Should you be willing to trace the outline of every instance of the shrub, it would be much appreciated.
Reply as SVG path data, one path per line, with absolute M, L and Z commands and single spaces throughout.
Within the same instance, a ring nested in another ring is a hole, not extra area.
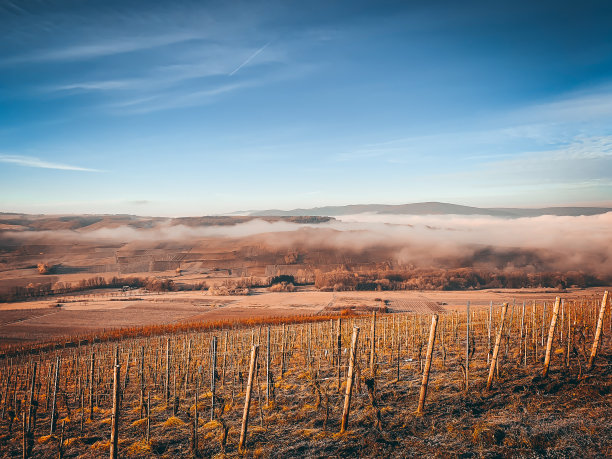
M 220 286 L 211 286 L 208 290 L 208 295 L 220 296 L 249 295 L 250 291 L 248 288 L 233 288 L 222 285 Z
M 273 292 L 293 292 L 297 289 L 296 288 L 293 283 L 281 282 L 282 283 L 278 283 L 271 285 L 268 289 L 268 291 Z
M 289 283 L 294 284 L 295 280 L 294 276 L 290 275 L 279 275 L 271 278 L 270 283 L 270 285 L 278 284 L 283 283 L 283 282 L 288 284 Z

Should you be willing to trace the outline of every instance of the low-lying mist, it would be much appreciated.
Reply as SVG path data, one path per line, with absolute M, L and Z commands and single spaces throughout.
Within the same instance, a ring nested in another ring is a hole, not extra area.
M 576 270 L 606 276 L 612 275 L 612 212 L 603 215 L 571 217 L 547 216 L 513 219 L 491 217 L 439 216 L 410 216 L 362 214 L 340 217 L 339 221 L 325 225 L 335 231 L 320 231 L 308 229 L 267 237 L 267 243 L 277 245 L 334 248 L 353 252 L 377 247 L 394 249 L 394 257 L 399 263 L 423 267 L 475 267 L 505 269 L 525 269 L 533 271 L 569 271 Z
M 399 264 L 420 267 L 480 267 L 484 268 L 562 271 L 578 271 L 607 276 L 612 275 L 612 213 L 590 216 L 545 216 L 511 219 L 478 216 L 436 215 L 425 216 L 364 214 L 343 216 L 329 222 L 314 224 L 301 224 L 284 221 L 269 222 L 257 219 L 234 225 L 187 226 L 173 224 L 169 221 L 144 229 L 125 226 L 87 230 L 29 231 L 25 232 L 5 231 L 0 234 L 2 239 L 17 239 L 29 243 L 58 241 L 85 242 L 101 241 L 130 242 L 178 241 L 192 243 L 213 238 L 228 238 L 264 244 L 276 249 L 310 250 L 321 249 L 352 253 L 379 249 Z

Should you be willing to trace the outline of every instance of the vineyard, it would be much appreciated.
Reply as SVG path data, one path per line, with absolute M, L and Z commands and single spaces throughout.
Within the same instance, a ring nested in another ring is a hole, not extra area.
M 475 456 L 611 457 L 612 443 L 610 392 L 612 385 L 612 321 L 607 292 L 602 297 L 547 301 L 509 302 L 434 315 L 402 312 L 312 318 L 302 323 L 279 320 L 270 325 L 227 324 L 211 330 L 189 331 L 121 339 L 6 355 L 0 362 L 0 456 L 7 457 L 144 457 L 210 456 L 286 457 Z

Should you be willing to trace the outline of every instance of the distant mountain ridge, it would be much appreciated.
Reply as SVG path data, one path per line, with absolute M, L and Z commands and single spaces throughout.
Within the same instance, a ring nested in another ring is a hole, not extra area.
M 483 208 L 438 202 L 421 202 L 417 203 L 395 205 L 373 204 L 365 204 L 338 206 L 328 206 L 305 209 L 300 208 L 286 211 L 275 209 L 245 212 L 250 216 L 327 216 L 331 217 L 364 213 L 406 215 L 444 215 L 448 214 L 461 215 L 481 215 L 510 218 L 531 217 L 546 215 L 567 216 L 597 215 L 612 212 L 612 207 L 557 207 L 533 208 Z

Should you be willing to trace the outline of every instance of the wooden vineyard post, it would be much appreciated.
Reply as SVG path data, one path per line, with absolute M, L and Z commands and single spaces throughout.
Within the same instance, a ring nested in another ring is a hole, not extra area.
M 491 354 L 491 337 L 492 321 L 493 303 L 494 302 L 490 301 L 489 309 L 488 322 L 488 337 L 487 358 L 487 363 L 488 365 L 490 360 Z
M 383 321 L 384 322 L 383 327 L 383 349 L 386 349 L 387 347 L 387 331 L 388 319 L 386 316 Z
M 568 326 L 567 340 L 566 338 L 567 344 L 565 360 L 565 366 L 568 367 L 570 366 L 570 356 L 572 336 L 571 329 L 571 303 L 569 303 L 568 306 L 568 316 L 567 320 Z
M 2 411 L 0 415 L 0 420 L 5 418 L 6 411 L 8 403 L 7 404 L 9 391 L 11 376 L 11 371 L 10 368 L 6 376 L 5 385 L 4 396 L 2 397 L 3 403 L 2 407 Z
M 150 396 L 150 392 L 147 392 L 147 414 L 146 435 L 146 442 L 149 443 L 150 441 L 150 423 L 151 417 Z
M 536 317 L 536 313 L 537 311 L 535 299 L 533 302 L 532 300 L 532 327 L 531 331 L 533 344 L 534 353 L 533 351 L 534 361 L 535 362 L 537 362 L 537 338 Z
M 417 415 L 422 415 L 426 398 L 426 397 L 432 358 L 435 340 L 437 324 L 438 322 L 438 315 L 436 314 L 432 316 L 426 358 L 425 365 L 423 373 L 422 383 L 420 391 L 419 400 L 417 410 Z
M 342 325 L 341 318 L 339 318 L 337 324 L 337 334 L 336 338 L 337 354 L 337 390 L 340 391 L 341 385 L 341 374 L 342 352 Z
M 141 352 L 140 369 L 139 374 L 140 372 L 140 417 L 142 418 L 143 417 L 144 407 L 144 392 L 145 388 L 144 381 L 144 358 L 145 360 L 144 346 L 141 346 Z
M 602 330 L 606 306 L 608 298 L 608 291 L 605 291 L 601 304 L 594 340 L 590 356 L 587 367 L 588 370 L 592 369 L 597 352 L 601 334 Z
M 159 379 L 160 372 L 157 367 L 161 368 L 161 361 L 160 363 L 161 358 L 158 358 L 159 354 L 159 350 L 157 348 L 155 351 L 155 355 L 153 363 L 154 363 L 153 378 L 153 383 L 156 390 L 158 389 L 159 385 Z M 160 343 L 160 347 L 161 349 L 161 345 Z M 160 342 L 161 344 L 161 339 Z
M 545 300 L 543 303 L 542 319 L 541 332 L 541 347 L 545 346 L 544 345 L 544 335 L 545 329 L 546 309 L 547 303 Z
M 565 316 L 565 299 L 561 300 L 561 314 L 560 333 L 560 342 L 562 345 L 563 341 L 564 323 Z
M 527 327 L 525 327 L 525 334 L 523 342 L 523 366 L 526 367 L 527 365 L 527 350 L 528 346 L 527 337 Z
M 307 364 L 309 372 L 311 370 L 312 360 L 311 342 L 312 334 L 312 324 L 308 323 L 307 334 Z
M 221 383 L 224 388 L 225 386 L 225 381 L 226 365 L 228 349 L 228 331 L 225 331 L 224 342 L 224 348 L 223 359 L 222 368 Z
M 82 437 L 83 432 L 84 418 L 85 414 L 84 401 L 84 393 L 83 389 L 81 389 L 80 394 L 80 406 L 81 410 L 80 423 L 80 433 Z
M 359 333 L 359 327 L 353 327 L 353 332 L 351 342 L 347 380 L 344 404 L 341 422 L 341 428 L 340 433 L 344 433 L 348 425 L 348 419 L 349 415 L 352 390 L 354 382 L 354 371 L 357 349 L 357 344 Z
M 514 316 L 516 304 L 516 299 L 513 299 L 513 301 L 510 318 L 507 329 L 506 336 L 505 354 L 503 354 L 507 357 L 509 353 L 510 340 L 513 323 Z
M 129 382 L 129 364 L 131 356 L 131 348 L 129 348 L 128 351 L 128 355 L 126 359 L 126 363 L 125 370 L 126 368 L 125 374 L 123 388 L 121 389 L 122 393 L 125 393 L 126 391 L 127 386 Z
M 270 360 L 271 356 L 270 351 L 270 328 L 268 325 L 267 329 L 267 333 L 266 354 L 266 405 L 269 406 L 270 386 Z
M 211 407 L 210 420 L 212 421 L 214 418 L 215 401 L 216 383 L 216 373 L 217 351 L 217 338 L 213 336 L 211 344 Z
M 467 304 L 466 323 L 466 339 L 465 372 L 465 387 L 466 395 L 469 391 L 469 366 L 470 344 L 470 303 L 468 300 Z
M 372 317 L 371 330 L 371 340 L 370 359 L 369 364 L 371 376 L 374 377 L 375 373 L 376 351 L 376 311 L 373 311 Z
M 177 371 L 175 367 L 173 378 L 173 383 L 172 404 L 172 416 L 174 417 L 178 411 L 179 406 L 179 398 L 177 394 L 176 383 L 176 377 Z
M 115 354 L 115 360 L 113 378 L 113 401 L 111 421 L 110 455 L 110 459 L 116 459 L 118 456 L 118 439 L 119 417 L 120 408 L 119 405 L 120 401 L 119 392 L 120 376 L 119 351 L 116 347 Z
M 170 362 L 169 361 L 170 357 L 169 344 L 169 338 L 167 338 L 166 341 L 166 357 L 165 380 L 165 388 L 164 392 L 166 405 L 166 409 L 168 409 L 169 405 L 170 392 L 169 377 L 169 366 Z
M 330 328 L 329 332 L 330 334 L 329 338 L 330 342 L 330 348 L 329 350 L 330 354 L 329 354 L 332 367 L 333 367 L 334 363 L 335 354 L 334 337 L 334 320 L 330 318 Z
M 445 327 L 446 326 L 442 327 L 440 331 L 441 339 L 442 360 L 442 363 L 443 367 L 446 367 L 446 354 L 447 356 L 444 333 Z
M 399 338 L 397 341 L 397 362 L 396 377 L 398 383 L 400 380 L 400 357 L 401 345 L 401 341 Z
M 29 411 L 27 425 L 27 432 L 30 436 L 34 428 L 36 420 L 35 421 L 38 402 L 34 400 L 34 394 L 36 382 L 37 362 L 35 361 L 33 365 L 33 369 L 31 379 L 30 391 L 29 400 Z
M 497 363 L 499 348 L 502 336 L 505 317 L 508 307 L 508 303 L 503 303 L 501 313 L 500 323 L 495 342 L 487 383 L 486 388 L 487 391 L 490 390 L 492 383 L 495 370 Z
M 556 297 L 553 309 L 551 321 L 547 341 L 545 359 L 544 364 L 543 377 L 547 377 L 550 363 L 550 357 L 554 336 L 557 318 L 559 311 L 560 302 L 560 298 Z
M 186 395 L 187 388 L 190 381 L 190 373 L 191 359 L 192 339 L 189 339 L 187 353 L 186 373 L 185 382 L 185 393 Z
M 26 408 L 24 405 L 22 416 L 23 414 L 22 421 L 22 457 L 23 459 L 27 459 L 29 457 L 28 452 L 28 442 L 27 421 Z
M 246 442 L 249 410 L 251 401 L 251 397 L 254 375 L 258 352 L 259 345 L 252 345 L 248 378 L 248 379 L 245 397 L 245 401 L 241 429 L 239 444 L 239 451 L 244 451 Z
M 285 349 L 286 331 L 285 324 L 283 324 L 282 327 L 281 349 L 281 371 L 280 373 L 281 379 L 284 378 L 285 364 Z
M 525 310 L 526 304 L 525 306 L 525 301 L 523 301 L 521 317 L 520 333 L 519 350 L 519 363 L 520 361 L 522 356 L 523 344 L 523 339 L 525 320 Z
M 54 383 L 54 388 L 52 400 L 50 428 L 50 432 L 52 435 L 55 431 L 57 419 L 57 396 L 59 380 L 60 357 L 58 356 L 56 360 L 55 372 Z
M 62 427 L 59 442 L 58 459 L 62 459 L 64 451 L 63 452 L 64 442 L 65 422 L 65 420 L 62 421 Z
M 192 429 L 192 452 L 194 457 L 197 457 L 198 452 L 198 438 L 197 434 L 198 426 L 198 400 L 199 380 L 200 379 L 196 378 L 196 389 L 194 395 L 194 415 Z
M 89 411 L 89 420 L 93 420 L 94 395 L 94 385 L 95 363 L 95 354 L 93 351 L 91 354 L 90 378 L 89 385 L 90 383 Z

